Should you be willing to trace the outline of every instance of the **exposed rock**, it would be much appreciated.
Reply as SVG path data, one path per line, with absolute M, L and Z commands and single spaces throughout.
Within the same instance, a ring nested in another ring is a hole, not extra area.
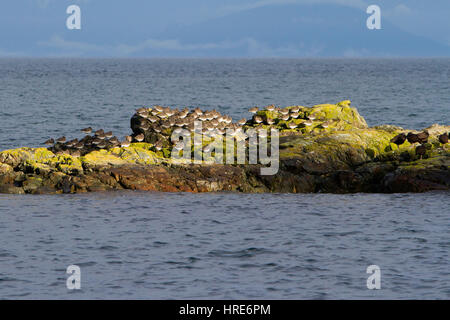
M 176 163 L 169 157 L 173 147 L 169 138 L 172 127 L 166 128 L 166 132 L 153 132 L 151 123 L 145 131 L 140 126 L 143 122 L 142 112 L 149 112 L 150 108 L 134 115 L 131 122 L 134 135 L 143 134 L 145 142 L 133 143 L 128 147 L 110 146 L 101 150 L 94 148 L 78 155 L 62 153 L 51 148 L 22 148 L 0 152 L 0 193 L 72 193 L 127 189 L 152 191 L 185 192 L 233 191 L 238 192 L 328 192 L 337 193 L 360 192 L 422 192 L 432 190 L 450 190 L 450 154 L 437 139 L 438 135 L 450 131 L 450 126 L 434 125 L 428 128 L 429 138 L 423 145 L 426 151 L 421 160 L 415 153 L 415 146 L 407 141 L 393 148 L 390 141 L 394 136 L 409 131 L 399 127 L 384 125 L 370 128 L 348 100 L 335 104 L 324 104 L 311 107 L 294 106 L 283 109 L 272 107 L 262 110 L 256 110 L 252 119 L 229 124 L 234 128 L 275 128 L 280 130 L 280 167 L 277 174 L 265 176 L 260 175 L 261 165 L 239 165 Z M 155 148 L 156 141 L 163 141 L 162 148 Z M 152 124 L 160 126 L 159 119 Z M 285 121 L 286 114 L 293 117 Z M 288 123 L 297 124 L 290 129 Z

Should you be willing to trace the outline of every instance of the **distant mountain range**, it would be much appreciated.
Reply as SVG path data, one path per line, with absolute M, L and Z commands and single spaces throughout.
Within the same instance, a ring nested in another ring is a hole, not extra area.
M 175 27 L 164 32 L 160 36 L 170 39 L 178 39 L 183 44 L 191 44 L 192 52 L 201 55 L 236 56 L 450 56 L 450 47 L 435 42 L 403 31 L 386 20 L 382 18 L 382 30 L 370 30 L 366 28 L 367 13 L 356 9 L 337 5 L 280 5 L 256 8 L 232 14 L 183 28 Z
M 101 6 L 95 8 L 95 3 L 83 12 L 82 31 L 69 31 L 64 28 L 64 17 L 59 14 L 65 10 L 63 4 L 55 3 L 55 8 L 49 8 L 46 14 L 50 17 L 58 13 L 58 19 L 48 18 L 44 15 L 37 17 L 35 21 L 18 21 L 16 24 L 12 18 L 0 22 L 0 27 L 4 31 L 0 35 L 0 56 L 9 55 L 66 56 L 110 56 L 155 57 L 315 57 L 404 56 L 408 57 L 421 56 L 450 56 L 450 47 L 432 40 L 414 35 L 400 29 L 382 17 L 382 30 L 368 30 L 366 26 L 368 15 L 364 11 L 340 5 L 322 4 L 297 4 L 271 5 L 235 12 L 198 23 L 181 26 L 175 21 L 167 28 L 152 28 L 145 12 L 133 14 L 137 20 L 133 23 L 117 23 L 121 16 L 112 16 L 108 21 L 108 13 L 100 14 Z

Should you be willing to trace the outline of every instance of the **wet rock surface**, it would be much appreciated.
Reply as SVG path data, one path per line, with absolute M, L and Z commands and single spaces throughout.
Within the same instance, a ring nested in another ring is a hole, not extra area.
M 328 192 L 333 193 L 366 192 L 419 192 L 450 189 L 450 153 L 445 137 L 450 130 L 450 126 L 433 125 L 425 130 L 416 132 L 389 125 L 378 126 L 369 128 L 359 112 L 350 106 L 350 101 L 344 101 L 337 104 L 325 104 L 312 107 L 294 106 L 286 108 L 267 107 L 262 109 L 253 109 L 251 118 L 233 122 L 231 118 L 212 111 L 208 113 L 191 110 L 172 111 L 166 108 L 142 108 L 131 118 L 132 142 L 109 141 L 101 148 L 93 144 L 94 136 L 71 142 L 70 148 L 58 141 L 50 148 L 21 148 L 0 152 L 0 193 L 39 194 L 93 192 L 125 189 L 172 192 L 207 192 L 226 191 L 254 193 L 259 192 Z M 171 160 L 170 153 L 174 146 L 170 138 L 171 133 L 178 128 L 192 129 L 192 124 L 195 119 L 203 121 L 205 131 L 222 133 L 227 129 L 244 132 L 248 129 L 278 129 L 280 133 L 280 166 L 277 175 L 260 175 L 261 164 L 221 164 L 191 163 L 179 164 Z M 413 139 L 422 132 L 426 132 L 418 142 Z M 175 116 L 181 113 L 181 119 Z M 412 137 L 411 143 L 406 137 Z

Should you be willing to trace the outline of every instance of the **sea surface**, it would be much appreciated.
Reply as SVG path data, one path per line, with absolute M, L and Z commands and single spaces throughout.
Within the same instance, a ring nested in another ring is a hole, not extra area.
M 434 192 L 419 194 L 247 194 L 217 193 L 199 194 L 120 191 L 116 192 L 73 195 L 0 195 L 0 299 L 367 299 L 450 299 L 450 192 Z M 203 59 L 137 59 L 133 60 L 103 59 L 0 59 L 0 150 L 25 146 L 38 146 L 49 137 L 80 137 L 79 129 L 87 126 L 112 130 L 120 137 L 130 133 L 129 120 L 137 107 L 159 104 L 182 108 L 188 106 L 217 110 L 237 118 L 248 117 L 247 108 L 257 105 L 312 105 L 350 99 L 371 126 L 388 123 L 412 129 L 420 129 L 435 123 L 450 125 L 450 59 Z M 81 267 L 81 290 L 68 290 L 66 267 L 73 264 Z M 366 285 L 368 265 L 378 265 L 381 271 L 381 290 L 369 290 Z

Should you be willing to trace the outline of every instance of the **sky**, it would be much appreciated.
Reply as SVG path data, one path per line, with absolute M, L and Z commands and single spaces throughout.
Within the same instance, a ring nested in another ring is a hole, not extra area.
M 450 56 L 450 0 L 421 1 L 417 0 L 219 0 L 123 0 L 2 0 L 0 14 L 0 57 L 58 57 L 65 56 L 88 57 L 302 57 L 338 56 Z M 374 4 L 381 8 L 381 30 L 368 30 L 366 26 L 367 7 Z M 81 30 L 70 30 L 66 28 L 67 8 L 71 5 L 78 5 L 81 10 Z

